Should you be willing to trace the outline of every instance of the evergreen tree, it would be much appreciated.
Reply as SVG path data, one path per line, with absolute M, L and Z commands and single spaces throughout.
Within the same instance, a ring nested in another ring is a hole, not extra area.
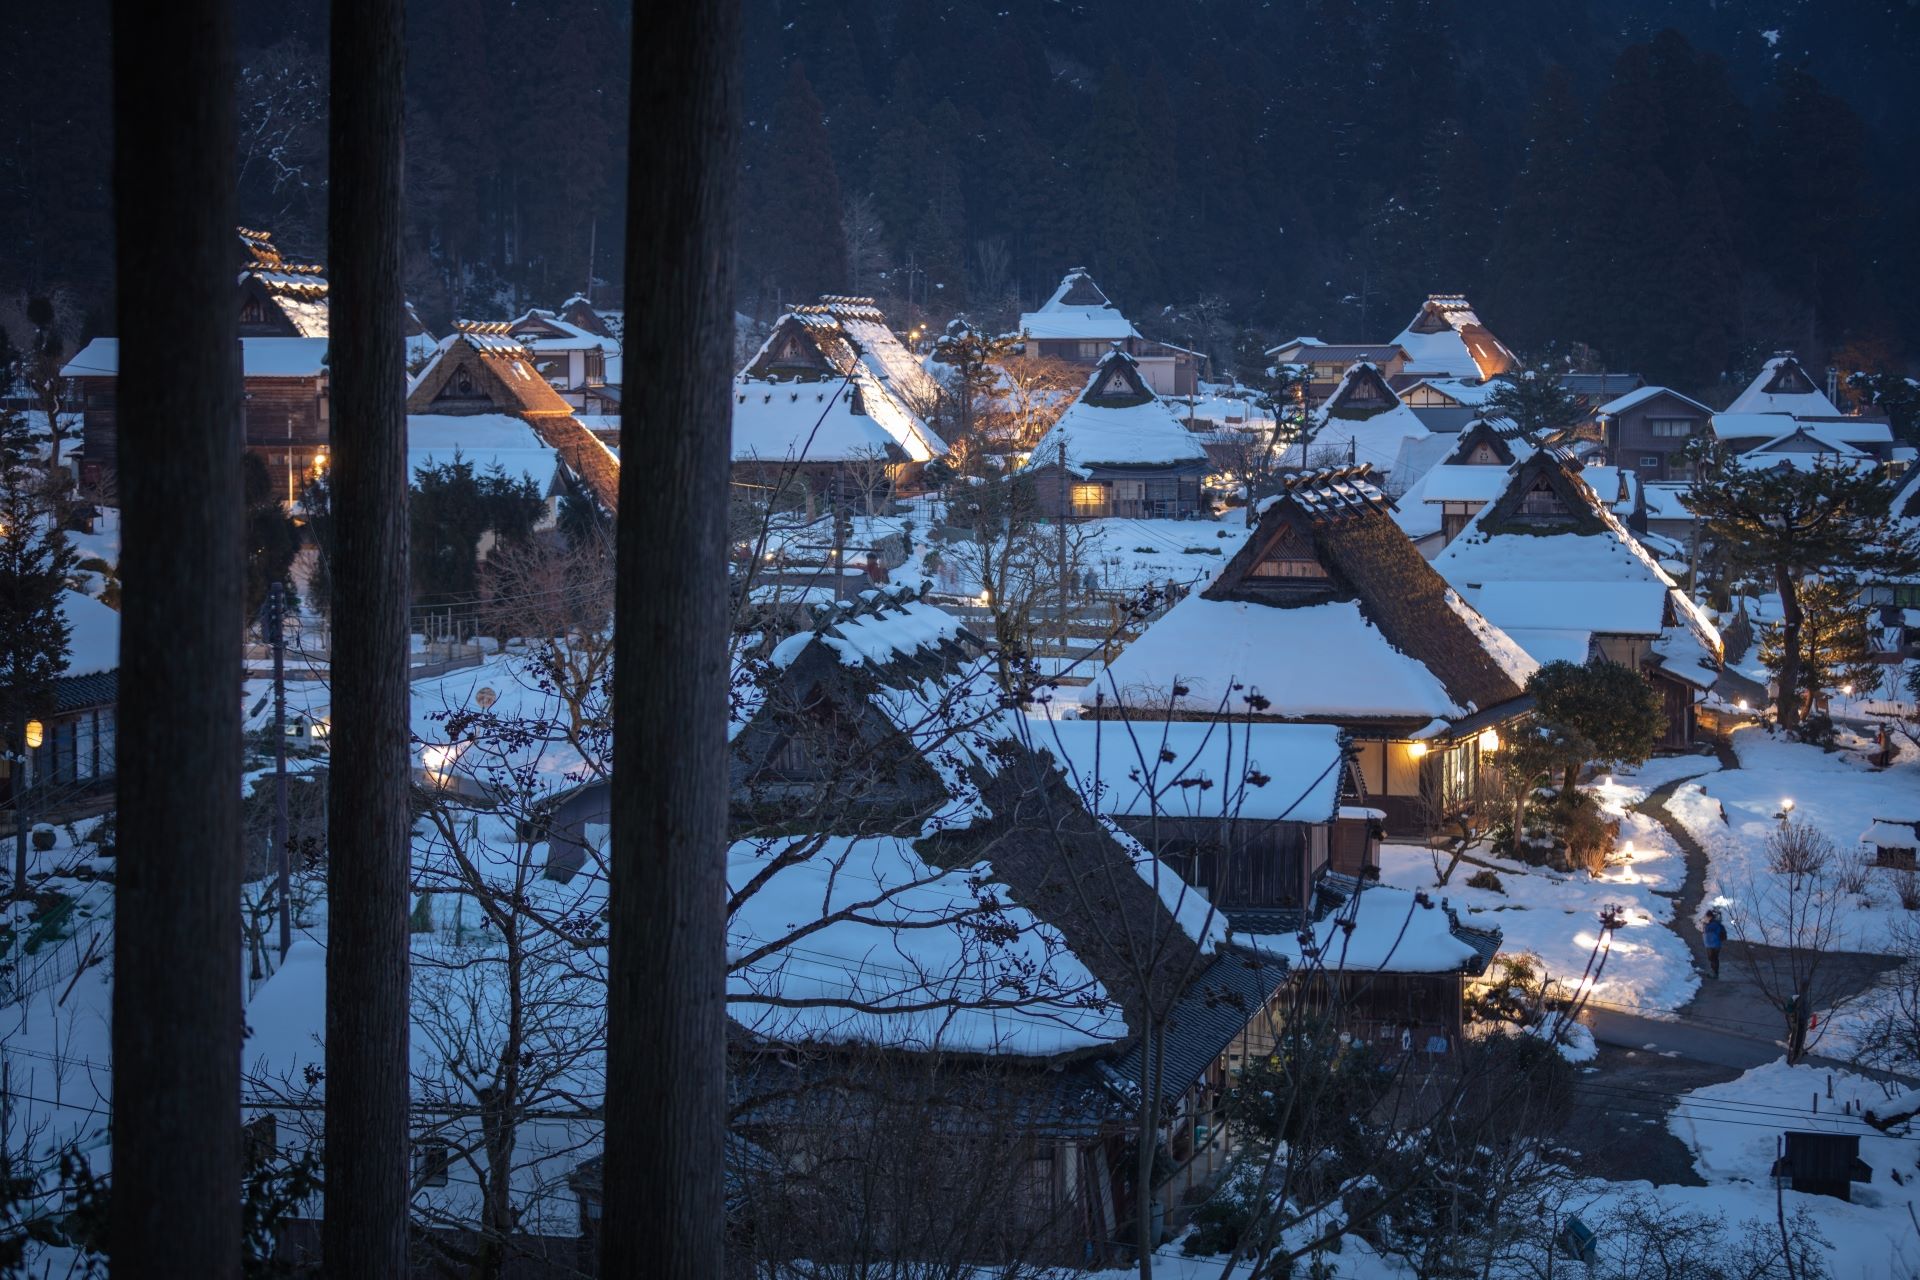
M 1703 535 L 1736 567 L 1764 573 L 1782 599 L 1776 716 L 1780 725 L 1791 730 L 1799 725 L 1803 701 L 1803 592 L 1809 579 L 1909 571 L 1920 559 L 1920 546 L 1890 518 L 1892 491 L 1876 473 L 1821 461 L 1812 470 L 1745 468 L 1729 462 L 1704 467 L 1682 502 L 1704 523 Z
M 1502 318 L 1502 331 L 1526 349 L 1539 351 L 1552 341 L 1567 342 L 1581 335 L 1584 278 L 1572 238 L 1588 200 L 1582 178 L 1585 162 L 1582 150 L 1586 124 L 1568 75 L 1556 65 L 1543 76 L 1528 119 L 1526 158 L 1503 216 L 1491 262 L 1492 304 Z
M 13 756 L 23 750 L 26 723 L 51 712 L 55 682 L 66 668 L 71 630 L 59 606 L 74 562 L 73 552 L 53 518 L 45 473 L 39 465 L 32 429 L 20 414 L 0 410 L 0 729 Z M 26 896 L 25 838 L 17 840 L 13 887 L 16 898 Z M 16 800 L 22 791 L 18 762 L 12 766 Z
M 422 466 L 416 470 L 409 506 L 413 585 L 416 604 L 466 603 L 476 599 L 481 538 L 491 532 L 498 541 L 525 541 L 544 508 L 539 489 L 529 477 L 510 478 L 498 465 L 485 473 L 477 472 L 473 462 L 457 454 L 448 462 Z
M 1869 644 L 1870 621 L 1873 610 L 1861 601 L 1858 584 L 1829 578 L 1816 578 L 1803 583 L 1800 593 L 1802 617 L 1799 639 L 1798 684 L 1804 695 L 1800 710 L 1803 717 L 1811 714 L 1820 698 L 1852 689 L 1866 690 L 1877 685 L 1882 669 L 1873 659 Z M 1785 656 L 1783 623 L 1770 623 L 1761 630 L 1760 659 L 1777 680 L 1782 677 Z
M 760 276 L 786 306 L 812 302 L 821 294 L 844 291 L 847 279 L 846 249 L 841 227 L 843 204 L 824 112 L 800 61 L 789 66 L 786 89 L 774 113 L 771 130 L 763 136 L 747 177 L 747 226 L 742 240 L 757 251 Z
M 1578 423 L 1586 414 L 1580 399 L 1564 388 L 1554 370 L 1545 366 L 1533 365 L 1505 374 L 1495 382 L 1495 389 L 1482 406 L 1482 416 L 1490 420 L 1506 419 L 1531 443 L 1544 443 L 1552 433 Z
M 276 486 L 265 463 L 255 453 L 244 453 L 241 464 L 245 513 L 243 525 L 247 551 L 244 604 L 246 621 L 257 619 L 273 582 L 289 583 L 291 568 L 299 548 L 299 529 L 277 496 Z
M 1559 660 L 1542 665 L 1527 681 L 1527 692 L 1535 698 L 1535 712 L 1551 738 L 1573 745 L 1578 754 L 1563 759 L 1562 798 L 1573 795 L 1580 768 L 1591 759 L 1620 764 L 1640 764 L 1650 756 L 1664 729 L 1664 712 L 1659 694 L 1638 670 L 1608 660 L 1582 664 Z

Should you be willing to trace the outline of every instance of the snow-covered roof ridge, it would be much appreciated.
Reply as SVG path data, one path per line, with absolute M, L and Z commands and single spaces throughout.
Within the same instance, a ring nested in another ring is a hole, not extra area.
M 1843 414 L 1807 372 L 1792 351 L 1782 351 L 1766 361 L 1754 379 L 1726 409 L 1728 414 L 1765 413 L 1784 413 L 1799 417 L 1839 417 Z
M 325 371 L 330 348 L 328 337 L 244 337 L 240 339 L 242 352 L 242 377 L 247 378 L 316 378 Z M 112 377 L 118 374 L 120 340 L 116 337 L 94 338 L 61 368 L 61 377 Z
M 1422 441 L 1433 434 L 1412 409 L 1407 406 L 1371 361 L 1351 362 L 1333 392 L 1314 410 L 1312 434 L 1303 451 L 1298 445 L 1287 450 L 1286 460 L 1290 465 L 1311 466 L 1318 460 L 1315 456 L 1344 450 L 1352 462 L 1368 464 L 1381 473 L 1391 472 L 1409 441 Z M 1409 485 L 1417 476 L 1404 477 Z
M 859 341 L 831 308 L 818 306 L 797 309 L 782 317 L 735 380 L 731 454 L 736 462 L 928 461 L 945 453 L 946 446 L 899 390 L 900 360 L 884 361 L 873 355 L 878 340 L 872 333 Z M 877 321 L 871 323 L 898 344 Z
M 1392 342 L 1408 352 L 1408 372 L 1472 378 L 1490 378 L 1519 364 L 1515 356 L 1486 327 L 1463 294 L 1431 294 L 1411 322 Z
M 1717 629 L 1586 479 L 1578 463 L 1557 450 L 1544 448 L 1512 468 L 1500 493 L 1471 517 L 1459 535 L 1433 559 L 1434 567 L 1496 625 L 1532 637 L 1533 633 L 1575 630 L 1591 633 L 1660 636 L 1679 626 L 1717 661 L 1723 646 Z M 1568 506 L 1563 524 L 1509 529 L 1528 494 L 1544 483 Z
M 1085 476 L 1093 466 L 1167 466 L 1204 464 L 1208 459 L 1203 442 L 1183 425 L 1171 409 L 1145 382 L 1133 357 L 1116 347 L 1096 365 L 1077 399 L 1033 447 L 1022 469 L 1034 469 L 1058 464 L 1064 445 L 1067 470 Z
M 1123 341 L 1140 337 L 1138 331 L 1098 287 L 1084 268 L 1075 267 L 1068 272 L 1050 297 L 1035 311 L 1021 314 L 1018 327 L 1021 334 L 1036 339 L 1050 339 Z
M 1598 406 L 1594 412 L 1600 415 L 1607 416 L 1623 413 L 1658 396 L 1668 396 L 1680 401 L 1704 414 L 1712 415 L 1713 410 L 1700 402 L 1664 386 L 1643 386 Z
M 1501 930 L 1465 927 L 1445 898 L 1436 902 L 1429 893 L 1383 885 L 1329 871 L 1318 880 L 1311 918 L 1288 930 L 1268 932 L 1279 920 L 1274 912 L 1235 913 L 1233 940 L 1285 959 L 1297 970 L 1409 973 L 1482 973 L 1502 942 Z
M 1392 508 L 1361 465 L 1294 477 L 1283 492 L 1262 502 L 1255 531 L 1204 591 L 1180 601 L 1107 666 L 1103 683 L 1125 705 L 1190 712 L 1242 711 L 1244 698 L 1264 699 L 1260 718 L 1333 721 L 1458 719 L 1517 701 L 1531 661 L 1465 602 L 1449 599 L 1450 589 L 1395 521 Z

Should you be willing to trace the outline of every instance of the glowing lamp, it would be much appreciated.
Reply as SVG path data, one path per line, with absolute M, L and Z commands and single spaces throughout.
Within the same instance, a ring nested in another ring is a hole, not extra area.
M 1747 699 L 1743 698 L 1738 701 L 1738 709 L 1743 712 L 1751 710 Z
M 1853 693 L 1853 686 L 1850 684 L 1846 684 L 1842 686 L 1842 691 L 1844 696 L 1851 697 Z
M 1425 757 L 1428 753 L 1430 747 L 1423 741 L 1414 741 L 1408 745 L 1408 755 L 1415 760 Z
M 31 749 L 37 749 L 41 747 L 45 738 L 45 730 L 42 722 L 36 719 L 28 721 L 25 727 L 25 738 L 27 747 Z
M 1481 732 L 1478 738 L 1478 748 L 1484 754 L 1490 754 L 1497 753 L 1501 746 L 1501 741 L 1495 729 L 1489 727 Z

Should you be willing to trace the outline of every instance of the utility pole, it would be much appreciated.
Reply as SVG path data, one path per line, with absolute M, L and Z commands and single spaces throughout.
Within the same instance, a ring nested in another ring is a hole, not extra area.
M 1068 516 L 1067 442 L 1064 433 L 1057 444 L 1059 479 L 1059 513 L 1056 522 L 1057 535 L 1058 623 L 1060 658 L 1064 661 L 1067 648 L 1068 626 L 1068 566 L 1066 521 Z
M 283 583 L 270 583 L 267 602 L 267 639 L 273 650 L 275 770 L 275 805 L 272 838 L 276 858 L 279 919 L 279 954 L 283 963 L 291 945 L 290 870 L 286 731 L 284 595 Z

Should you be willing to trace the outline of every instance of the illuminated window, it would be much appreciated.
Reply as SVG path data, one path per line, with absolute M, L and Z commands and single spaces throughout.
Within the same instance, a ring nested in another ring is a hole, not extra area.
M 1077 515 L 1099 515 L 1104 513 L 1107 505 L 1107 492 L 1105 486 L 1095 483 L 1073 485 L 1070 493 L 1073 512 Z

